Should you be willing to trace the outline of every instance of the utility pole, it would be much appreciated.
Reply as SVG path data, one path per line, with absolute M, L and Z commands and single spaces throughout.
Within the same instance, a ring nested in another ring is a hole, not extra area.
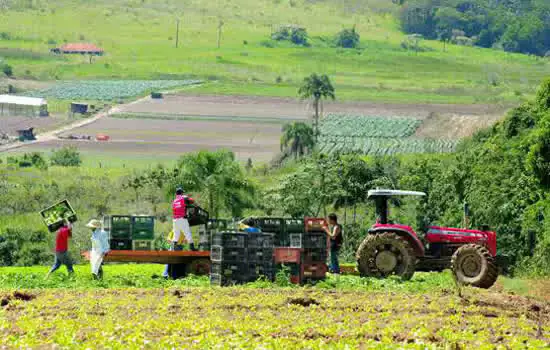
M 220 17 L 219 20 L 218 26 L 217 43 L 217 47 L 219 50 L 221 43 L 221 34 L 222 28 L 224 24 L 223 20 Z
M 178 17 L 177 21 L 176 30 L 176 40 L 175 47 L 178 48 L 179 36 L 179 28 L 180 20 Z

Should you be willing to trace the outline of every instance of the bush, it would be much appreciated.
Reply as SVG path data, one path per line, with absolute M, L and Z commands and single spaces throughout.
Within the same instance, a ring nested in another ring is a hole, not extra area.
M 279 41 L 290 41 L 297 45 L 308 46 L 308 38 L 306 29 L 304 28 L 292 26 L 284 26 L 279 28 L 276 32 L 272 34 L 272 39 Z
M 55 166 L 62 166 L 66 167 L 75 166 L 80 166 L 82 161 L 79 153 L 76 147 L 72 146 L 68 147 L 64 147 L 58 150 L 52 152 L 51 160 L 51 164 Z
M 9 77 L 13 76 L 13 69 L 10 65 L 6 64 L 5 63 L 2 67 L 2 71 L 5 75 Z
M 338 47 L 347 48 L 356 48 L 359 46 L 360 38 L 359 34 L 355 31 L 355 27 L 351 29 L 345 29 L 338 33 L 336 37 L 336 44 Z
M 44 264 L 50 259 L 46 237 L 48 233 L 40 230 L 28 232 L 20 228 L 7 228 L 4 232 L 0 232 L 0 266 L 28 266 Z

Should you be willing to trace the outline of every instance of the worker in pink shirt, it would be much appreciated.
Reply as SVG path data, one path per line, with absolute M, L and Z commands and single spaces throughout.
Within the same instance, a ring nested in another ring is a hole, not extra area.
M 180 239 L 180 235 L 184 233 L 186 241 L 189 243 L 191 250 L 195 251 L 195 249 L 191 229 L 188 221 L 187 214 L 187 206 L 194 203 L 194 199 L 184 194 L 183 188 L 178 188 L 176 191 L 176 197 L 172 204 L 173 216 L 173 230 L 174 234 L 172 243 L 176 244 Z
M 170 250 L 175 251 L 181 251 L 183 248 L 180 244 L 182 234 L 184 234 L 186 240 L 189 244 L 191 250 L 193 251 L 197 250 L 194 245 L 191 229 L 187 217 L 187 206 L 194 203 L 194 199 L 189 196 L 185 195 L 182 188 L 176 188 L 176 197 L 172 204 L 173 218 L 173 234 L 171 237 Z M 170 271 L 170 265 L 166 265 L 163 275 L 165 278 L 169 277 Z

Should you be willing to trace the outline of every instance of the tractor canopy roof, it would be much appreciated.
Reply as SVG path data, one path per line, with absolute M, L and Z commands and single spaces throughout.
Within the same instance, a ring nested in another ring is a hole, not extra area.
M 424 196 L 427 194 L 423 192 L 411 191 L 396 190 L 384 189 L 375 189 L 373 190 L 369 190 L 368 193 L 368 198 L 386 197 L 399 196 Z

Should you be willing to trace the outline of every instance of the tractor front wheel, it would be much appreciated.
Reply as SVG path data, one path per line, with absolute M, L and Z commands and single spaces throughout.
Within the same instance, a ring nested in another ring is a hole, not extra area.
M 486 247 L 474 244 L 470 244 L 460 247 L 453 255 L 451 261 L 451 269 L 457 282 L 463 285 L 470 285 L 472 286 L 486 289 L 491 287 L 496 281 L 498 277 L 498 269 L 495 260 Z
M 415 254 L 410 244 L 406 240 L 395 233 L 389 232 L 368 235 L 361 244 L 356 254 L 360 275 L 364 277 L 373 277 L 384 278 L 394 274 L 405 280 L 411 279 L 415 271 Z

